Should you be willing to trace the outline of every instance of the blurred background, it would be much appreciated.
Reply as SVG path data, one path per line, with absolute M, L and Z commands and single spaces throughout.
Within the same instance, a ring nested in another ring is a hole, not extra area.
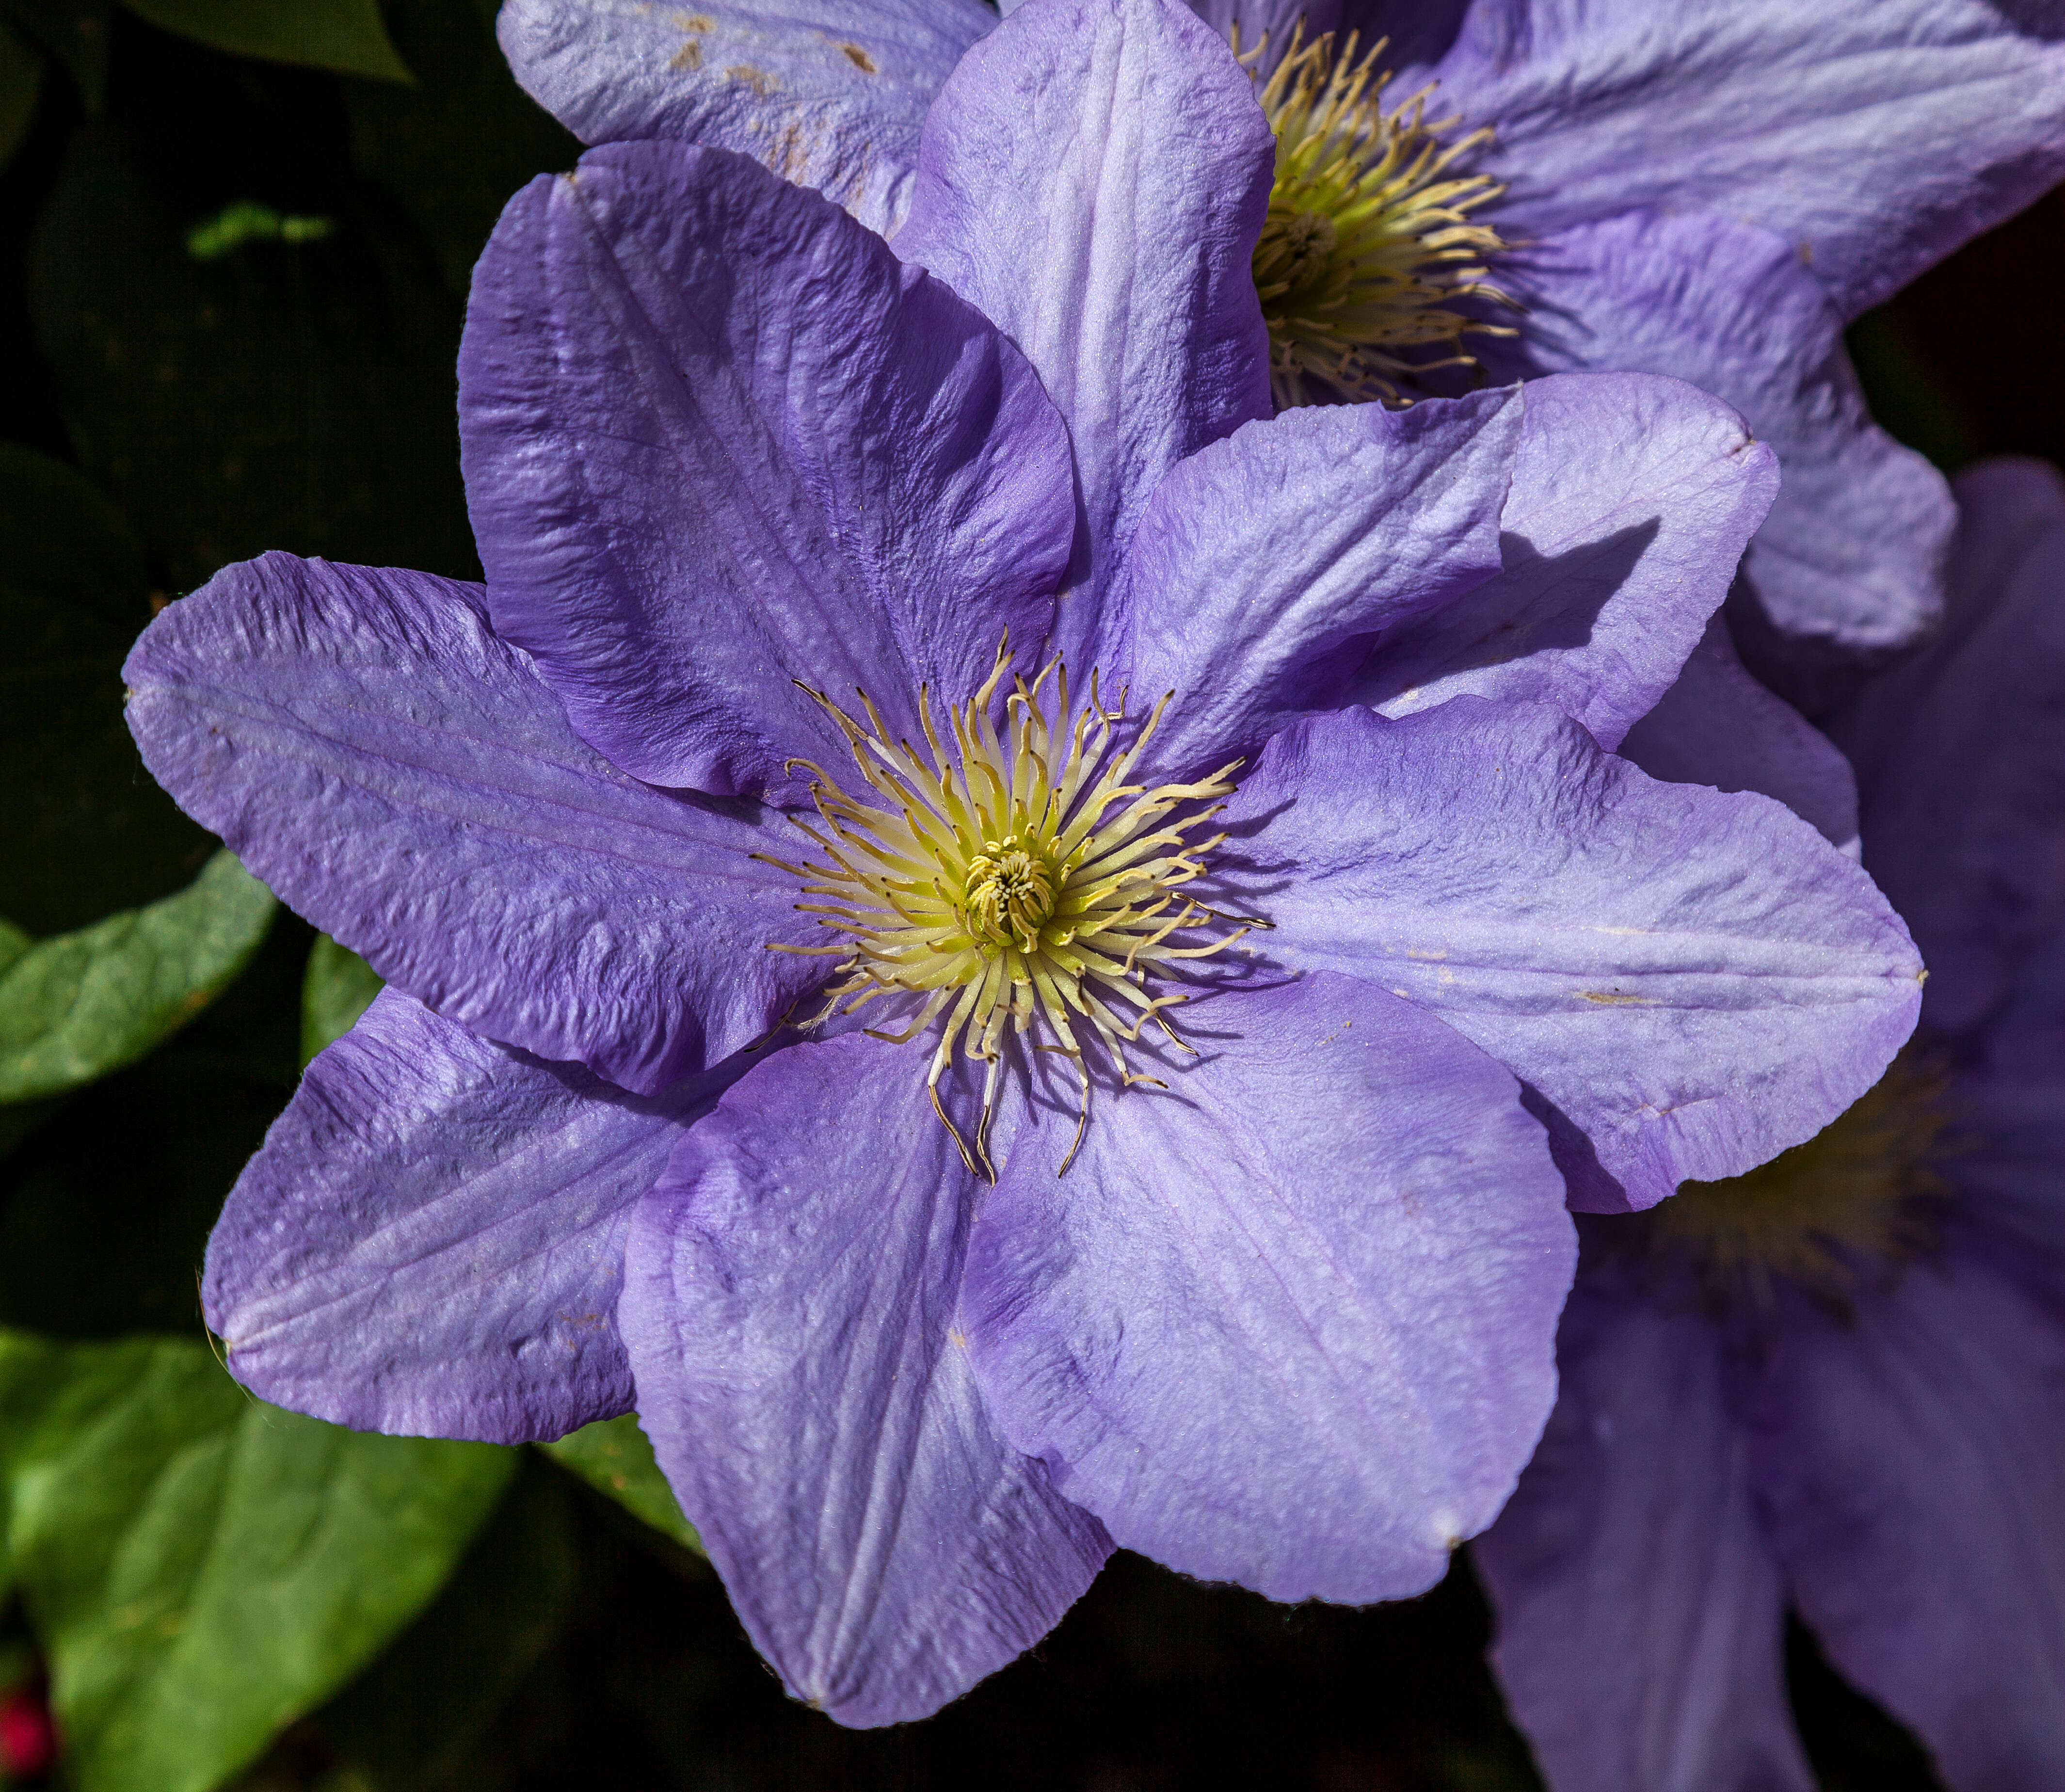
M 856 1735 L 788 1702 L 748 1644 L 629 1420 L 592 1428 L 546 1451 L 358 1437 L 252 1402 L 213 1358 L 196 1301 L 197 1265 L 221 1199 L 313 1051 L 348 1025 L 378 985 L 363 965 L 273 904 L 143 774 L 121 719 L 120 660 L 154 609 L 228 563 L 269 548 L 478 577 L 457 468 L 453 366 L 470 267 L 506 198 L 535 172 L 571 166 L 578 146 L 512 84 L 494 43 L 488 0 L 1 0 L 0 6 L 0 1786 L 132 1790 L 947 1786 L 1173 1789 L 1219 1783 L 1427 1792 L 1518 1792 L 1539 1785 L 1482 1661 L 1489 1620 L 1465 1561 L 1425 1599 L 1368 1612 L 1279 1608 L 1121 1555 L 1044 1645 L 927 1724 Z M 2065 458 L 2065 193 L 2053 194 L 1857 324 L 1850 346 L 1881 421 L 1948 471 L 1993 451 Z M 1788 1663 L 1798 1721 L 1826 1788 L 1898 1792 L 1936 1784 L 1905 1733 L 1835 1677 L 1796 1629 Z

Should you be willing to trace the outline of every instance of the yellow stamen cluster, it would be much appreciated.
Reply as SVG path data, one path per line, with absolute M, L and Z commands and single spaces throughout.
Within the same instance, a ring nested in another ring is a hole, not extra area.
M 946 711 L 951 751 L 936 728 L 929 690 L 919 693 L 924 751 L 891 738 L 867 694 L 858 693 L 867 726 L 811 690 L 848 741 L 867 795 L 857 798 L 808 761 L 817 823 L 797 820 L 825 862 L 772 862 L 802 880 L 804 911 L 843 938 L 835 945 L 773 949 L 843 957 L 815 1024 L 887 997 L 906 997 L 907 1025 L 872 1035 L 899 1044 L 939 1025 L 927 1089 L 969 1166 L 993 1174 L 985 1143 L 1008 1031 L 1073 1060 L 1088 1110 L 1085 1042 L 1101 1046 L 1121 1083 L 1162 1084 L 1129 1069 L 1124 1051 L 1151 1018 L 1179 1046 L 1164 1016 L 1185 994 L 1149 993 L 1149 973 L 1224 950 L 1245 927 L 1194 947 L 1174 942 L 1217 924 L 1220 916 L 1178 892 L 1198 876 L 1222 834 L 1199 837 L 1231 792 L 1237 760 L 1199 782 L 1150 787 L 1131 778 L 1170 698 L 1165 695 L 1123 750 L 1117 746 L 1125 708 L 1106 709 L 1093 676 L 1090 700 L 1073 722 L 1066 669 L 1053 662 L 1031 683 L 1013 677 L 1000 726 L 992 710 L 1009 669 L 1007 643 L 987 682 L 969 702 Z M 939 1086 L 958 1050 L 988 1069 L 972 1147 L 942 1106 Z
M 1450 174 L 1454 164 L 1492 137 L 1488 127 L 1443 143 L 1457 119 L 1426 120 L 1430 86 L 1386 112 L 1381 99 L 1390 75 L 1378 67 L 1383 40 L 1358 60 L 1353 33 L 1336 59 L 1332 34 L 1301 45 L 1302 29 L 1259 95 L 1276 136 L 1275 173 L 1265 223 L 1253 256 L 1253 272 L 1271 337 L 1272 389 L 1279 409 L 1326 396 L 1404 402 L 1396 381 L 1440 367 L 1475 365 L 1460 345 L 1465 332 L 1510 335 L 1511 330 L 1475 321 L 1453 307 L 1472 296 L 1510 304 L 1488 281 L 1487 258 L 1507 247 L 1493 229 L 1471 221 L 1469 214 L 1504 190 L 1488 176 Z M 1432 344 L 1449 351 L 1432 358 L 1423 352 Z
M 1743 1175 L 1714 1183 L 1691 1183 L 1635 1223 L 1651 1249 L 1695 1264 L 1711 1300 L 1768 1308 L 1780 1282 L 1790 1282 L 1838 1305 L 1847 1299 L 1861 1268 L 1899 1261 L 1932 1248 L 1932 1213 L 1950 1191 L 1936 1168 L 1950 1118 L 1942 1072 L 1909 1053 L 1898 1058 L 1878 1083 L 1814 1138 Z

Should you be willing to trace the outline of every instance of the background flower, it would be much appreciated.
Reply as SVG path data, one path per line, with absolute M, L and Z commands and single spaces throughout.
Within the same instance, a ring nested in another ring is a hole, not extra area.
M 1494 1662 L 1558 1792 L 1630 1785 L 1813 1786 L 1786 1709 L 1780 1628 L 1789 1604 L 1844 1672 L 1917 1729 L 1953 1788 L 2039 1785 L 2065 1766 L 2065 1710 L 2053 1671 L 2065 1566 L 2065 1454 L 2059 1450 L 2065 1159 L 2065 987 L 2059 979 L 2065 775 L 2055 724 L 2065 692 L 2058 595 L 2065 486 L 2048 467 L 2008 460 L 1977 466 L 1957 482 L 1962 512 L 1946 634 L 1867 690 L 1840 728 L 1861 775 L 1866 862 L 1913 898 L 1909 916 L 1942 979 L 1932 978 L 1917 1045 L 1884 1086 L 1812 1143 L 1741 1182 L 1681 1194 L 1648 1232 L 1595 1221 L 1558 1347 L 1564 1390 L 1542 1450 L 1477 1555 L 1500 1617 Z
M 1463 338 L 1496 380 L 1588 367 L 1668 373 L 1726 398 L 1779 452 L 1788 476 L 1748 559 L 1734 617 L 1763 675 L 1811 709 L 1840 697 L 1849 666 L 1910 642 L 1937 615 L 1951 506 L 1938 475 L 1870 423 L 1840 338 L 1844 326 L 1970 237 L 2031 201 L 2065 171 L 2065 61 L 2040 17 L 2010 16 L 1982 3 L 1849 6 L 1807 14 L 1782 6 L 1606 9 L 1396 8 L 1380 0 L 1324 0 L 1315 6 L 1208 1 L 1196 10 L 1218 33 L 1280 53 L 1292 33 L 1353 34 L 1393 77 L 1385 107 L 1434 83 L 1430 115 L 1459 119 L 1445 137 L 1488 132 L 1452 171 L 1498 183 L 1469 217 L 1506 245 L 1489 257 L 1490 281 L 1521 308 L 1463 305 L 1512 333 Z M 971 0 L 909 0 L 862 15 L 734 4 L 685 14 L 565 0 L 517 0 L 502 13 L 501 39 L 520 80 L 586 142 L 656 135 L 721 144 L 848 204 L 866 223 L 895 233 L 913 192 L 926 100 L 988 26 Z M 1102 9 L 1069 2 L 1056 16 L 1093 34 Z M 899 245 L 907 259 L 923 260 L 923 241 Z

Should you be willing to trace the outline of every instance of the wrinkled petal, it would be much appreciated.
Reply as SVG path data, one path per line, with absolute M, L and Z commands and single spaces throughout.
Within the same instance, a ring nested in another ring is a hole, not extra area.
M 1396 716 L 1433 706 L 1460 694 L 1551 704 L 1579 720 L 1609 748 L 1663 695 L 1726 593 L 1744 544 L 1771 505 L 1776 475 L 1768 450 L 1752 443 L 1732 411 L 1675 380 L 1610 374 L 1537 381 L 1524 390 L 1525 419 L 1501 522 L 1501 572 L 1462 597 L 1380 637 L 1350 689 L 1353 699 Z
M 1023 349 L 1067 420 L 1075 447 L 1081 519 L 1061 625 L 1068 645 L 1081 643 L 1150 493 L 1170 467 L 1248 420 L 1270 415 L 1267 337 L 1250 266 L 1274 170 L 1274 140 L 1243 71 L 1225 43 L 1174 0 L 1041 0 L 1018 12 L 963 59 L 927 120 L 911 216 L 895 243 L 899 255 L 938 273 Z
M 1090 656 L 1112 678 L 1125 669 L 1143 697 L 1177 693 L 1153 745 L 1156 763 L 1200 771 L 1257 748 L 1292 714 L 1336 704 L 1370 637 L 1452 599 L 1499 571 L 1499 526 L 1526 398 L 1501 390 L 1457 401 L 1432 400 L 1397 412 L 1373 404 L 1301 408 L 1243 429 L 1177 465 L 1156 490 L 1132 543 L 1122 591 Z
M 1841 341 L 1842 318 L 1787 242 L 1768 231 L 1704 213 L 1681 216 L 1638 212 L 1566 231 L 1531 248 L 1501 277 L 1530 306 L 1517 347 L 1490 354 L 1500 373 L 1517 376 L 1600 366 L 1677 376 L 1715 394 L 1738 409 L 1784 468 L 1776 499 L 1749 549 L 1746 568 L 1761 613 L 1785 640 L 1880 655 L 1917 638 L 1940 612 L 1942 564 L 1955 516 L 1945 480 L 1926 461 L 1872 425 Z
M 1275 738 L 1226 807 L 1226 905 L 1271 920 L 1267 949 L 1284 966 L 1363 975 L 1435 1013 L 1537 1089 L 1589 1143 L 1594 1163 L 1563 1133 L 1557 1143 L 1574 1204 L 1600 1212 L 1649 1207 L 1687 1179 L 1711 1180 L 1740 1173 L 1812 1135 L 1875 1082 L 1915 1022 L 1921 969 L 1905 928 L 1861 870 L 1776 802 L 1657 782 L 1599 749 L 1578 726 L 1544 707 L 1462 698 L 1396 722 L 1355 709 L 1296 723 Z
M 624 776 L 577 738 L 529 659 L 490 628 L 479 589 L 411 572 L 354 568 L 274 554 L 228 568 L 154 621 L 124 666 L 129 723 L 152 775 L 295 910 L 367 960 L 383 978 L 474 1031 L 556 1059 L 578 1059 L 621 1085 L 649 1093 L 751 1042 L 822 977 L 822 961 L 762 949 L 812 932 L 793 910 L 794 881 L 750 856 L 794 853 L 794 831 L 766 811 L 658 791 Z
M 1858 1299 L 1853 1314 L 1839 1319 L 1801 1303 L 1787 1325 L 1751 1414 L 1755 1482 L 1798 1608 L 1841 1672 L 1921 1733 L 1954 1792 L 2014 1792 L 2065 1783 L 2065 1326 L 2010 1280 L 1976 1268 L 1954 1244 L 1944 1264 L 1913 1265 L 1894 1288 Z
M 1816 1782 L 1791 1725 L 1781 1662 L 1785 1599 L 1776 1560 L 1759 1524 L 1748 1479 L 1748 1446 L 1728 1410 L 1728 1379 L 1718 1333 L 1693 1310 L 1667 1310 L 1643 1293 L 1583 1274 L 1558 1333 L 1559 1403 L 1512 1500 L 1471 1551 L 1497 1616 L 1491 1660 L 1511 1711 L 1555 1792 L 1812 1792 Z
M 854 1035 L 787 1050 L 747 1077 L 693 1133 L 633 1221 L 620 1321 L 634 1365 L 641 1422 L 750 1635 L 794 1694 L 850 1725 L 879 1725 L 926 1716 L 1039 1640 L 1089 1584 L 1111 1547 L 1097 1522 L 1054 1492 L 1045 1470 L 1002 1441 L 986 1413 L 953 1318 L 976 1183 L 926 1102 L 924 1051 Z
M 863 9 L 847 0 L 783 0 L 779 10 L 736 0 L 700 0 L 695 7 L 625 4 L 624 0 L 507 0 L 497 18 L 497 33 L 512 71 L 526 90 L 587 144 L 655 137 L 707 144 L 752 156 L 779 176 L 821 191 L 872 229 L 887 234 L 907 205 L 921 125 L 940 86 L 968 46 L 994 26 L 995 17 L 979 0 L 873 0 Z
M 462 444 L 470 504 L 498 630 L 533 653 L 583 737 L 635 777 L 723 792 L 782 786 L 793 755 L 834 764 L 848 750 L 798 680 L 848 704 L 865 688 L 895 731 L 916 733 L 918 687 L 927 682 L 955 701 L 980 685 L 1006 631 L 1029 646 L 1045 635 L 1073 524 L 1066 431 L 1021 356 L 943 286 L 899 265 L 880 240 L 819 199 L 727 152 L 650 141 L 591 151 L 574 176 L 539 179 L 511 201 L 476 272 L 459 367 Z
M 1479 164 L 1509 185 L 1497 216 L 1507 236 L 1539 240 L 1564 229 L 1643 206 L 1683 212 L 1704 208 L 1774 233 L 1813 272 L 1846 320 L 1885 297 L 1927 266 L 2031 202 L 2065 175 L 2065 16 L 2053 0 L 1836 0 L 1804 8 L 1785 0 L 1689 0 L 1663 10 L 1643 0 L 1482 0 L 1437 67 L 1442 107 L 1497 133 Z M 1349 3 L 1343 22 L 1380 26 L 1384 14 L 1419 9 Z
M 681 1135 L 738 1073 L 738 1060 L 651 1099 L 632 1097 L 586 1072 L 489 1044 L 390 989 L 344 1038 L 319 1055 L 234 1188 L 208 1246 L 203 1306 L 238 1379 L 265 1400 L 358 1430 L 511 1442 L 553 1438 L 631 1407 L 632 1372 L 614 1321 L 631 1207 L 653 1184 Z
M 1910 925 L 1931 969 L 1926 1011 L 1931 1027 L 1949 1032 L 1970 1027 L 2006 1000 L 2017 962 L 2065 924 L 2065 485 L 2044 468 L 2016 478 L 1982 474 L 1958 489 L 1973 493 L 1953 554 L 1958 587 L 1947 634 L 1864 693 L 1833 730 L 1859 762 L 1865 862 Z M 1989 581 L 1978 585 L 1963 568 L 1969 555 Z
M 1631 729 L 1618 750 L 1651 776 L 1664 781 L 1705 785 L 1726 792 L 1751 791 L 1776 798 L 1853 858 L 1860 852 L 1856 781 L 1849 763 L 1826 736 L 1743 669 L 1723 621 L 1717 616 L 1657 707 Z
M 1050 1464 L 1057 1488 L 1097 1513 L 1117 1540 L 1188 1574 L 1244 1584 L 1274 1599 L 1361 1601 L 1413 1594 L 1440 1580 L 1453 1545 L 1486 1523 L 1509 1493 L 1554 1400 L 1551 1341 L 1575 1246 L 1544 1140 L 1506 1073 L 1437 1022 L 1368 985 L 1323 974 L 1266 990 L 1241 990 L 1186 1011 L 1200 1060 L 1170 1074 L 1170 1091 L 1099 1092 L 1076 1160 L 1056 1177 L 1076 1127 L 1073 1113 L 1019 1138 L 971 1240 L 964 1313 L 976 1369 L 1006 1437 Z

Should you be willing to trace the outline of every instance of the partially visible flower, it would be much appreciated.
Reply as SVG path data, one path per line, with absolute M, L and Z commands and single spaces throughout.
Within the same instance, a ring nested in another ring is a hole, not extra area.
M 1297 38 L 1307 66 L 1274 70 L 1270 104 L 1280 134 L 1279 193 L 1256 263 L 1272 317 L 1280 398 L 1332 385 L 1360 397 L 1407 382 L 1408 364 L 1474 355 L 1496 380 L 1582 369 L 1654 371 L 1684 378 L 1735 404 L 1784 465 L 1780 496 L 1751 550 L 1735 618 L 1759 665 L 1808 702 L 1840 686 L 1845 667 L 1911 641 L 1935 617 L 1952 509 L 1939 476 L 1870 423 L 1841 340 L 1845 324 L 2065 175 L 2065 10 L 2054 0 L 2006 8 L 1982 0 L 1852 0 L 1810 8 L 1779 0 L 1558 6 L 1489 0 L 1437 9 L 1404 0 L 1193 0 L 1220 37 L 1265 50 L 1258 82 Z M 891 0 L 863 10 L 835 0 L 735 0 L 690 10 L 579 0 L 509 0 L 499 32 L 518 78 L 587 142 L 667 135 L 724 144 L 843 201 L 873 227 L 894 233 L 915 190 L 927 101 L 994 21 L 977 0 Z M 1017 277 L 1030 288 L 1079 277 L 1043 240 L 1041 213 L 1022 219 Z M 1090 40 L 1103 29 L 1102 0 L 1031 0 Z M 1312 104 L 1364 62 L 1369 76 L 1344 108 Z
M 1954 1792 L 2014 1792 L 2065 1782 L 2065 481 L 2035 463 L 1998 462 L 1966 472 L 1946 634 L 1867 690 L 1840 726 L 1861 776 L 1865 861 L 1899 900 L 1934 967 L 1917 1041 L 1877 1088 L 1811 1142 L 1743 1177 L 1688 1189 L 1639 1219 L 1587 1221 L 1580 1276 L 1558 1339 L 1562 1397 L 1517 1495 L 1474 1551 L 1498 1616 L 1494 1664 L 1555 1792 L 1675 1786 L 1724 1792 L 1809 1792 L 1814 1783 L 1785 1709 L 1781 1625 L 1792 1605 L 1841 1671 L 1920 1733 Z
M 46 1774 L 55 1763 L 58 1751 L 56 1730 L 49 1704 L 47 1684 L 40 1675 L 0 1693 L 0 1781 L 34 1780 Z
M 352 1425 L 519 1441 L 636 1407 L 754 1639 L 797 1693 L 852 1724 L 927 1712 L 1042 1635 L 1117 1543 L 1278 1597 L 1372 1600 L 1424 1588 L 1503 1500 L 1551 1402 L 1551 1337 L 1574 1251 L 1558 1160 L 1584 1199 L 1639 1206 L 1804 1138 L 1875 1078 L 1910 1028 L 1920 993 L 1912 943 L 1863 873 L 1774 802 L 1659 784 L 1604 750 L 1655 703 L 1707 621 L 1771 494 L 1772 465 L 1726 407 L 1671 380 L 1587 375 L 1420 406 L 1267 411 L 1267 338 L 1247 269 L 1274 153 L 1248 80 L 1204 26 L 1165 0 L 1113 0 L 1093 41 L 1051 11 L 988 42 L 941 96 L 906 232 L 1012 332 L 821 199 L 727 152 L 659 142 L 611 145 L 512 200 L 475 275 L 460 367 L 462 452 L 487 587 L 275 556 L 231 568 L 155 622 L 129 661 L 130 718 L 151 768 L 261 876 L 390 984 L 354 1030 L 321 1056 L 235 1191 L 210 1246 L 204 1303 L 238 1375 L 276 1401 Z M 1077 277 L 1012 287 L 1028 206 Z

